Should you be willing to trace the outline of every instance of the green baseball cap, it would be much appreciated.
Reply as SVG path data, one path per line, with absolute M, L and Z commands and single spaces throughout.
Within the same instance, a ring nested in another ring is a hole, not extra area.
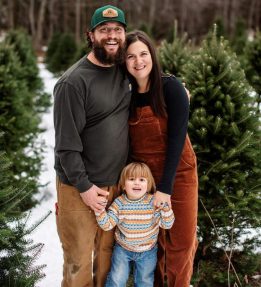
M 125 26 L 126 27 L 127 25 L 125 20 L 125 16 L 123 11 L 120 9 L 114 6 L 110 5 L 106 5 L 95 10 L 91 20 L 91 24 L 90 29 L 92 30 L 97 26 L 100 24 L 107 22 L 118 22 Z

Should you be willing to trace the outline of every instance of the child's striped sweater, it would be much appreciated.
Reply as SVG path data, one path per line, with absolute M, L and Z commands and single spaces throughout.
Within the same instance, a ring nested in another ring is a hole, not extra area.
M 130 251 L 139 252 L 150 250 L 156 244 L 159 231 L 159 227 L 166 229 L 170 229 L 174 222 L 174 215 L 172 210 L 167 204 L 160 210 L 155 210 L 153 206 L 153 195 L 147 193 L 140 199 L 135 201 L 129 200 L 125 194 L 123 194 L 114 200 L 107 212 L 105 211 L 96 216 L 99 225 L 104 231 L 110 230 L 117 225 L 115 232 L 115 239 L 121 246 Z

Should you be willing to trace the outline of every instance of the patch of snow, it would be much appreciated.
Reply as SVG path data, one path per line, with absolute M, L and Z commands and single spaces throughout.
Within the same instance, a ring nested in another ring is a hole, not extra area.
M 38 282 L 36 287 L 60 286 L 62 278 L 62 266 L 63 262 L 62 255 L 62 249 L 56 229 L 55 216 L 55 210 L 54 206 L 56 201 L 55 174 L 54 167 L 54 155 L 53 151 L 54 145 L 53 109 L 52 106 L 48 112 L 43 115 L 41 127 L 46 128 L 45 132 L 41 134 L 40 139 L 44 139 L 46 146 L 43 163 L 44 167 L 40 177 L 40 182 L 46 186 L 41 189 L 40 196 L 43 199 L 40 204 L 33 209 L 30 218 L 30 223 L 33 223 L 43 217 L 51 210 L 52 212 L 50 216 L 36 228 L 34 232 L 29 236 L 33 239 L 34 243 L 43 243 L 44 246 L 38 258 L 35 263 L 35 267 L 43 264 L 48 265 L 42 270 L 47 276 Z M 40 75 L 44 83 L 44 88 L 46 92 L 52 94 L 54 86 L 57 80 L 51 73 L 46 70 L 44 64 L 40 63 L 39 65 Z

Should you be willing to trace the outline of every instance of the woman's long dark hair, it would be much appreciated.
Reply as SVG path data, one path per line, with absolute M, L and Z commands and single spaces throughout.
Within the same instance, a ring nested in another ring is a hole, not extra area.
M 153 111 L 156 116 L 165 117 L 166 115 L 165 103 L 163 93 L 162 76 L 160 66 L 157 58 L 155 49 L 152 42 L 145 32 L 137 30 L 132 32 L 131 32 L 126 35 L 126 50 L 132 44 L 138 41 L 143 42 L 148 48 L 151 55 L 152 61 L 152 69 L 149 76 L 149 86 L 150 84 L 149 93 L 150 105 Z M 132 86 L 134 93 L 137 92 L 138 86 L 135 78 L 127 72 L 132 84 Z M 131 108 L 131 113 L 134 112 L 133 104 Z

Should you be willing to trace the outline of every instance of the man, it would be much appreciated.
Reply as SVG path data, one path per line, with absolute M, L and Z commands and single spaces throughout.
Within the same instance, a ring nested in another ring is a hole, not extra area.
M 116 185 L 121 170 L 126 162 L 128 150 L 128 110 L 130 99 L 129 83 L 119 65 L 124 59 L 124 50 L 126 21 L 123 11 L 113 6 L 107 5 L 96 10 L 92 17 L 88 39 L 92 49 L 90 53 L 67 70 L 57 83 L 54 89 L 55 159 L 55 166 L 57 177 L 58 210 L 57 215 L 57 229 L 62 244 L 64 256 L 63 276 L 62 287 L 69 287 L 104 286 L 107 274 L 109 270 L 113 243 L 113 231 L 109 232 L 102 231 L 97 225 L 94 212 L 100 212 L 118 195 Z

